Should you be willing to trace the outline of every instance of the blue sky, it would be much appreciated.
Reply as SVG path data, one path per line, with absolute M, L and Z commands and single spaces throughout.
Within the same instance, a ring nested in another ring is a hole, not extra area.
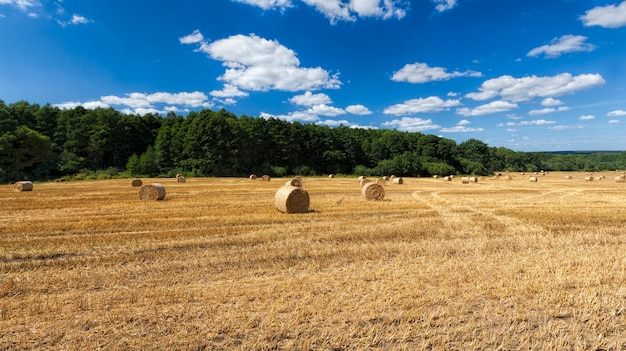
M 20 100 L 69 108 L 79 105 L 89 108 L 112 107 L 126 113 L 173 112 L 184 115 L 190 111 L 225 108 L 235 114 L 320 124 L 422 132 L 461 141 L 476 138 L 496 147 L 502 146 L 518 151 L 599 150 L 626 150 L 626 1 L 568 0 L 153 0 L 0 0 L 0 99 L 9 104 Z

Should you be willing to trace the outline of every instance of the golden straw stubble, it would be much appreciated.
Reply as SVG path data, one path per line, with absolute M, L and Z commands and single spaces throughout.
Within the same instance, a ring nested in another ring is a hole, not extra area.
M 381 185 L 374 182 L 370 182 L 365 184 L 362 186 L 362 193 L 364 197 L 368 200 L 384 200 L 385 192 L 384 187 Z
M 139 192 L 139 199 L 144 201 L 148 201 L 163 200 L 166 195 L 166 190 L 162 185 L 157 183 L 142 186 Z
M 309 203 L 310 201 L 308 192 L 300 187 L 285 185 L 277 190 L 274 201 L 276 209 L 284 213 L 307 213 L 309 208 Z

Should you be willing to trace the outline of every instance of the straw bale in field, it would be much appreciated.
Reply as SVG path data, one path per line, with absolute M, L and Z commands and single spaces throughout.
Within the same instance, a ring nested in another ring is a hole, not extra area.
M 448 176 L 446 176 L 442 178 L 444 179 L 442 180 L 447 181 L 452 181 L 452 177 Z
M 366 184 L 372 182 L 371 180 L 365 177 L 363 177 L 363 178 L 359 180 L 360 186 L 362 187 Z
M 503 179 L 508 180 L 512 180 L 512 177 L 508 175 L 507 175 L 503 177 Z
M 284 213 L 304 213 L 308 212 L 309 202 L 309 195 L 307 191 L 299 187 L 289 185 L 285 185 L 278 189 L 275 195 L 275 199 L 274 200 L 276 209 Z
M 397 177 L 393 179 L 393 184 L 403 184 L 404 180 L 403 182 L 403 178 L 399 177 Z
M 536 177 L 529 177 L 529 181 L 532 182 L 537 182 L 538 178 Z
M 364 179 L 365 178 L 367 177 L 364 176 L 359 176 L 358 179 L 360 181 Z
M 469 177 L 469 182 L 478 182 L 479 179 L 476 177 Z
M 302 187 L 302 182 L 301 178 L 297 177 L 296 177 L 292 179 L 288 181 L 287 181 L 285 185 L 287 185 L 297 187 Z
M 568 179 L 572 179 L 574 178 L 570 175 L 568 175 L 563 178 L 570 180 Z
M 623 176 L 618 176 L 614 178 L 615 182 L 626 182 L 626 177 L 622 175 Z
M 272 178 L 268 175 L 263 175 L 261 179 L 263 180 L 261 181 L 270 181 L 271 179 Z
M 386 181 L 389 181 L 390 179 L 390 177 L 389 176 L 385 176 L 382 178 Z
M 470 182 L 470 181 L 469 177 L 462 177 L 461 180 L 462 183 L 465 184 L 469 184 Z
M 386 180 L 383 178 L 379 178 L 376 180 L 376 184 L 377 183 L 384 186 L 385 184 L 386 186 Z
M 131 182 L 131 186 L 134 187 L 140 187 L 144 184 L 143 183 L 141 179 L 133 179 Z
M 335 177 L 334 174 L 330 174 L 329 173 L 328 178 L 334 178 Z
M 593 181 L 594 179 L 594 177 L 590 176 L 588 176 L 583 179 L 586 181 Z
M 18 181 L 14 184 L 13 189 L 13 190 L 17 192 L 32 191 L 33 189 L 33 183 L 30 181 Z
M 256 174 L 251 174 L 249 177 L 249 179 L 254 180 L 258 179 L 257 178 Z
M 369 182 L 362 186 L 362 193 L 366 200 L 384 200 L 385 193 L 384 188 L 383 186 L 374 182 Z
M 181 177 L 177 177 L 177 182 L 180 183 L 184 183 L 186 182 L 186 178 L 183 176 L 179 176 Z
M 183 177 L 184 175 L 180 173 L 178 173 L 177 175 L 176 173 L 176 178 Z
M 434 179 L 438 179 L 440 177 L 438 175 L 434 175 L 433 177 Z
M 153 183 L 151 184 L 142 186 L 139 192 L 139 200 L 149 201 L 162 200 L 166 197 L 166 190 L 161 184 L 157 183 Z

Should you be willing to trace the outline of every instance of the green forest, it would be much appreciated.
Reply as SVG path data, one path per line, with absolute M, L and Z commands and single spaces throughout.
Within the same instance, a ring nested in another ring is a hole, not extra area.
M 276 176 L 298 175 L 309 176 L 332 174 L 355 175 L 394 175 L 412 177 L 455 174 L 487 175 L 503 171 L 519 172 L 548 171 L 593 171 L 626 169 L 626 152 L 546 153 L 512 151 L 506 148 L 489 146 L 480 140 L 470 139 L 460 143 L 430 134 L 382 129 L 360 129 L 343 126 L 333 128 L 319 125 L 235 115 L 223 109 L 216 111 L 207 109 L 182 116 L 172 112 L 163 117 L 157 114 L 135 115 L 122 113 L 112 108 L 86 109 L 80 106 L 72 109 L 61 109 L 47 104 L 43 106 L 22 101 L 7 105 L 0 99 L 0 184 L 22 180 L 62 180 L 141 176 L 170 177 L 178 173 L 190 176 L 247 176 L 252 173 Z

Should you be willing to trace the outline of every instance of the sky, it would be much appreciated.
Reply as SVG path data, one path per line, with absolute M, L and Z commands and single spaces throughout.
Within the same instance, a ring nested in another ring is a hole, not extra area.
M 7 104 L 23 101 L 67 109 L 81 105 L 86 108 L 111 107 L 124 113 L 137 114 L 174 112 L 184 116 L 192 111 L 225 109 L 235 114 L 336 127 L 342 125 L 357 128 L 391 129 L 437 135 L 460 142 L 477 138 L 492 147 L 504 147 L 517 151 L 573 151 L 626 150 L 626 1 L 570 0 L 96 0 L 0 0 L 0 99 Z

